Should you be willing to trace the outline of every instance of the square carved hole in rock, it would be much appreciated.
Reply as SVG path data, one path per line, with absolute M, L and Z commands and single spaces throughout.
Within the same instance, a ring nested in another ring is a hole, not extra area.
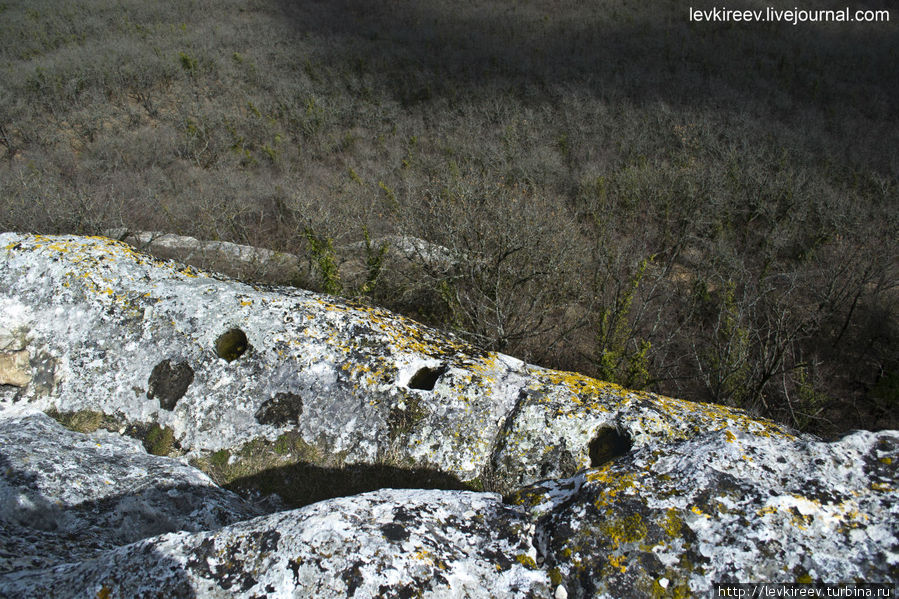
M 437 367 L 423 367 L 416 372 L 410 379 L 407 385 L 408 388 L 413 389 L 429 391 L 433 390 L 438 380 L 447 370 L 447 366 L 441 366 Z
M 627 434 L 620 431 L 615 427 L 601 427 L 597 431 L 588 448 L 590 460 L 590 466 L 593 468 L 599 467 L 617 458 L 628 454 L 632 448 L 632 440 Z

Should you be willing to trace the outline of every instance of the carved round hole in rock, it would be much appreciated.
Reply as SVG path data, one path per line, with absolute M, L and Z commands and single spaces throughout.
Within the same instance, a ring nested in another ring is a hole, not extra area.
M 418 370 L 410 379 L 407 386 L 412 389 L 431 391 L 433 390 L 438 380 L 448 369 L 444 366 L 436 368 L 424 367 Z
M 169 411 L 173 410 L 178 400 L 183 397 L 194 378 L 194 372 L 187 362 L 181 362 L 173 364 L 171 360 L 166 359 L 155 366 L 149 378 L 147 397 L 151 399 L 158 398 L 161 408 Z
M 216 354 L 230 363 L 240 357 L 249 347 L 248 339 L 245 333 L 238 328 L 232 328 L 218 337 L 215 343 Z
M 598 430 L 595 436 L 589 445 L 590 466 L 595 468 L 601 466 L 618 457 L 623 456 L 630 452 L 632 445 L 632 441 L 629 436 L 618 431 L 617 428 L 609 427 L 603 427 Z

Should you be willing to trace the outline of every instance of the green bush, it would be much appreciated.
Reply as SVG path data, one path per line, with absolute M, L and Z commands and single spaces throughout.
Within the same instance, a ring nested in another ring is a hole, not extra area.
M 319 237 L 310 228 L 306 228 L 305 234 L 313 260 L 320 277 L 321 286 L 324 292 L 334 295 L 339 295 L 343 290 L 343 285 L 340 279 L 340 275 L 332 239 L 327 237 Z

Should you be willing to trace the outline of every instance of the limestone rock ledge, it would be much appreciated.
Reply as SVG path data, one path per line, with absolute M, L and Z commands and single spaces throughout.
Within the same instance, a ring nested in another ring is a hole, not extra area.
M 727 429 L 665 446 L 645 447 L 599 469 L 589 469 L 572 478 L 547 481 L 522 489 L 504 501 L 498 494 L 460 491 L 386 489 L 253 518 L 253 510 L 173 459 L 148 456 L 110 433 L 86 435 L 66 431 L 43 415 L 0 418 L 0 439 L 4 458 L 0 545 L 19 555 L 18 562 L 4 555 L 0 592 L 4 596 L 225 598 L 300 597 L 678 597 L 709 596 L 715 581 L 890 582 L 899 577 L 899 496 L 896 489 L 899 433 L 854 433 L 838 442 L 772 439 Z M 163 513 L 186 530 L 147 538 L 147 524 Z M 164 495 L 145 490 L 166 488 L 175 478 L 181 482 Z M 248 518 L 221 527 L 222 518 Z
M 709 595 L 715 582 L 894 583 L 899 579 L 899 432 L 855 432 L 834 443 L 806 440 L 785 441 L 728 428 L 681 442 L 642 449 L 598 469 L 590 469 L 570 479 L 545 481 L 514 494 L 512 503 L 529 507 L 529 516 L 535 520 L 537 552 L 545 557 L 544 566 L 553 580 L 560 580 L 579 597 L 688 597 Z
M 101 430 L 90 436 L 69 431 L 47 416 L 39 413 L 23 417 L 0 417 L 0 573 L 42 568 L 69 561 L 87 560 L 103 551 L 167 532 L 214 530 L 264 513 L 234 494 L 220 488 L 202 472 L 175 460 L 148 455 L 137 441 Z
M 0 597 L 346 597 L 481 596 L 514 597 L 546 596 L 549 582 L 534 562 L 538 557 L 532 542 L 534 526 L 522 508 L 503 504 L 498 494 L 431 490 L 385 490 L 322 502 L 300 509 L 256 517 L 260 512 L 231 493 L 217 488 L 204 474 L 170 458 L 147 456 L 137 443 L 106 432 L 89 435 L 68 431 L 41 413 L 0 419 L 0 548 Z
M 125 424 L 155 425 L 170 431 L 174 447 L 196 458 L 263 440 L 276 444 L 286 434 L 307 460 L 326 468 L 351 464 L 386 465 L 435 471 L 478 487 L 509 490 L 549 477 L 565 477 L 633 447 L 682 439 L 729 426 L 756 433 L 791 438 L 791 431 L 727 408 L 692 403 L 625 389 L 575 374 L 542 369 L 501 354 L 479 352 L 457 338 L 380 309 L 292 288 L 255 287 L 174 263 L 157 261 L 111 239 L 1 234 L 0 243 L 0 336 L 31 357 L 21 385 L 0 385 L 0 404 L 26 404 L 63 413 L 97 412 Z
M 899 432 L 857 432 L 830 444 L 730 409 L 631 391 L 571 373 L 541 369 L 500 354 L 479 352 L 458 339 L 382 310 L 290 288 L 255 287 L 141 254 L 111 239 L 1 234 L 0 239 L 0 351 L 17 357 L 11 375 L 0 386 L 0 596 L 105 597 L 642 597 L 707 595 L 715 581 L 890 582 L 899 579 Z M 397 486 L 403 472 L 424 471 L 444 490 L 382 489 L 275 513 L 276 504 L 253 504 L 223 489 L 189 464 L 229 468 L 261 455 L 278 467 L 248 475 L 283 479 L 300 489 L 361 472 L 389 475 L 370 488 Z M 88 435 L 65 430 L 39 410 L 82 429 L 110 428 Z M 173 457 L 148 456 L 139 442 L 119 435 L 143 430 L 144 446 Z M 462 486 L 500 493 L 450 490 Z

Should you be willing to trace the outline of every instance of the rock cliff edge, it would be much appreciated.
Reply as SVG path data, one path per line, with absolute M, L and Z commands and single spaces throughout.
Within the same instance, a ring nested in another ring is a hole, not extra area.
M 717 582 L 890 582 L 899 579 L 899 432 L 862 432 L 827 443 L 731 409 L 631 391 L 572 373 L 542 369 L 501 354 L 480 352 L 461 340 L 389 312 L 294 288 L 254 286 L 142 254 L 107 238 L 32 236 L 0 233 L 0 586 L 0 595 L 70 597 L 638 597 L 703 595 Z

